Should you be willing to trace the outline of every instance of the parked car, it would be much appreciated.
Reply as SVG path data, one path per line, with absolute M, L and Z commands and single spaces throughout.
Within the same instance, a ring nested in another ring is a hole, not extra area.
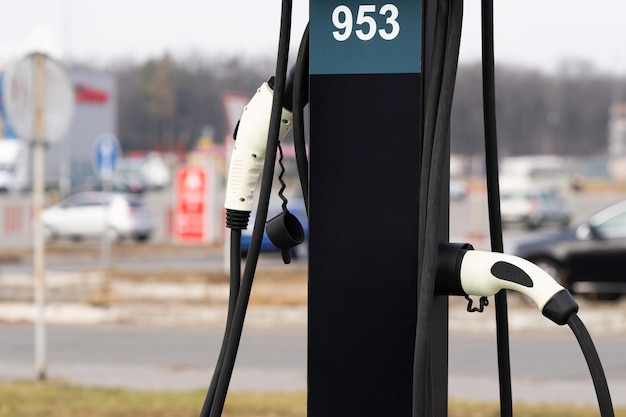
M 149 209 L 138 195 L 132 194 L 90 191 L 77 193 L 42 211 L 41 219 L 47 238 L 51 240 L 64 237 L 76 240 L 87 238 L 101 237 L 105 233 L 110 240 L 121 240 L 125 238 L 131 238 L 140 243 L 149 240 L 154 229 L 155 222 Z
M 529 236 L 512 244 L 508 252 L 531 261 L 545 270 L 573 293 L 584 293 L 600 295 L 604 298 L 617 298 L 626 291 L 626 200 L 615 204 L 595 214 L 574 228 L 556 233 Z
M 535 229 L 550 224 L 555 224 L 564 227 L 568 226 L 571 220 L 571 210 L 568 204 L 554 192 L 548 189 L 532 188 L 534 189 L 525 189 L 503 190 L 501 193 L 501 213 L 503 225 L 519 224 L 528 229 Z
M 298 200 L 294 201 L 290 201 L 287 207 L 290 213 L 294 215 L 299 221 L 303 228 L 305 236 L 305 242 L 293 248 L 291 254 L 294 259 L 305 257 L 308 255 L 308 247 L 306 238 L 308 237 L 308 223 L 306 213 L 303 202 Z M 242 253 L 245 257 L 247 254 L 250 244 L 255 222 L 256 212 L 252 211 L 247 229 L 242 231 L 241 243 Z M 261 252 L 278 252 L 280 251 L 271 241 L 265 232 L 264 232 L 260 248 Z M 268 221 L 283 211 L 281 206 L 276 203 L 271 205 L 268 210 L 268 216 Z

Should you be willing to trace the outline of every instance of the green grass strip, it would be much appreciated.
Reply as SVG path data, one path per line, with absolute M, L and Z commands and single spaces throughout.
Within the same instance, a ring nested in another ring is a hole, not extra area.
M 142 391 L 122 389 L 97 388 L 75 385 L 56 380 L 43 382 L 22 381 L 0 383 L 0 417 L 187 417 L 197 417 L 204 399 L 205 391 Z M 306 417 L 306 392 L 289 393 L 265 393 L 235 392 L 228 395 L 223 417 Z M 599 415 L 597 407 L 583 407 L 567 405 L 535 405 L 516 403 L 514 407 L 515 417 L 595 417 Z M 458 401 L 450 400 L 448 417 L 499 417 L 499 406 L 494 403 Z M 616 417 L 626 417 L 626 408 L 616 409 Z

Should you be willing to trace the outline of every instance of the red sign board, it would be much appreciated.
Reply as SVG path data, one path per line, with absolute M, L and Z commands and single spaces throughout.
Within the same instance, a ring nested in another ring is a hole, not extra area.
M 193 167 L 184 167 L 177 170 L 176 180 L 177 188 L 176 206 L 174 228 L 174 235 L 179 241 L 197 242 L 205 240 L 205 226 L 207 205 L 206 202 L 208 194 L 206 173 L 203 168 Z

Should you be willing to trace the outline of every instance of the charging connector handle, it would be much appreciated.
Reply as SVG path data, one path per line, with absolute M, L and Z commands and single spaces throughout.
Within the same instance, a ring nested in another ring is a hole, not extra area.
M 266 152 L 273 97 L 273 91 L 268 83 L 263 83 L 250 101 L 245 107 L 238 126 L 235 145 L 230 162 L 226 192 L 225 206 L 226 210 L 233 210 L 245 212 L 251 212 L 253 208 L 254 194 L 261 171 L 263 167 Z M 281 117 L 279 140 L 282 140 L 291 128 L 293 123 L 293 116 L 289 110 L 283 109 Z
M 560 325 L 566 324 L 569 317 L 578 311 L 578 305 L 570 293 L 541 268 L 526 260 L 509 254 L 470 250 L 466 247 L 447 247 L 444 243 L 440 248 L 440 252 L 448 252 L 458 250 L 458 255 L 453 257 L 443 255 L 442 260 L 451 259 L 456 263 L 455 267 L 439 263 L 437 280 L 443 281 L 437 285 L 437 291 L 452 294 L 460 292 L 472 296 L 491 296 L 504 289 L 513 290 L 524 294 L 536 303 L 543 315 Z

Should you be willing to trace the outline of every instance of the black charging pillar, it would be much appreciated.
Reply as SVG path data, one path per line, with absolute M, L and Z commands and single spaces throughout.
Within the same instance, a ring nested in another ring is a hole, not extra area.
M 310 199 L 309 278 L 308 416 L 312 417 L 379 416 L 411 417 L 412 380 L 417 302 L 420 172 L 423 121 L 422 117 L 433 21 L 430 0 L 357 1 L 310 0 Z M 447 412 L 447 299 L 437 299 L 435 303 L 431 356 L 435 416 L 445 416 Z M 442 230 L 447 233 L 447 210 L 442 215 Z

